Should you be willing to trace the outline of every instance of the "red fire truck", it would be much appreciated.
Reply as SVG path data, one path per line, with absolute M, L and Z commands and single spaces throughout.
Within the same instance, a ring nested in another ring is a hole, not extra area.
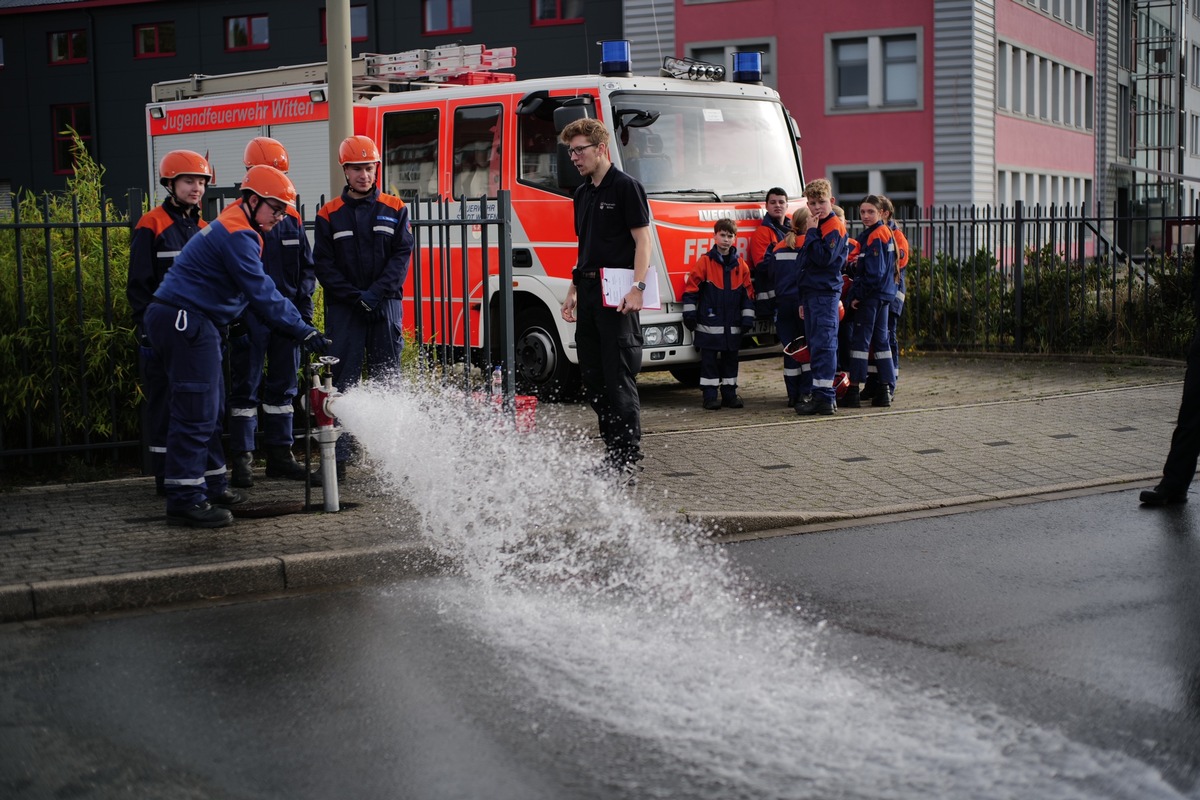
M 517 379 L 525 389 L 547 398 L 570 388 L 577 377 L 573 330 L 559 315 L 577 253 L 570 196 L 580 180 L 556 134 L 572 119 L 588 115 L 605 121 L 613 137 L 613 163 L 642 182 L 650 203 L 654 247 L 651 262 L 658 275 L 662 306 L 642 313 L 644 369 L 668 369 L 682 381 L 698 378 L 698 353 L 681 321 L 683 282 L 693 262 L 711 246 L 714 221 L 725 216 L 738 222 L 742 254 L 761 218 L 766 189 L 779 185 L 799 207 L 803 184 L 797 126 L 774 90 L 762 85 L 751 59 L 726 82 L 723 67 L 669 57 L 657 76 L 632 76 L 625 61 L 604 60 L 600 74 L 521 80 L 499 70 L 513 65 L 514 51 L 458 46 L 390 55 L 366 55 L 353 61 L 355 132 L 371 136 L 382 148 L 382 188 L 412 203 L 416 198 L 442 198 L 453 214 L 491 212 L 498 190 L 510 192 Z M 211 195 L 233 194 L 243 172 L 240 159 L 245 143 L 256 134 L 275 137 L 289 149 L 292 179 L 310 210 L 328 190 L 327 74 L 324 63 L 223 76 L 202 76 L 156 84 L 146 111 L 149 175 L 163 153 L 179 147 L 210 154 L 217 175 Z M 480 237 L 468 231 L 465 248 L 460 237 L 422 246 L 449 249 L 450 275 L 460 275 L 463 252 L 470 263 L 466 282 L 433 289 L 462 298 L 450 330 L 424 334 L 450 342 L 483 343 L 481 306 L 493 302 L 497 281 L 481 275 Z M 746 334 L 744 354 L 778 351 L 772 326 L 765 322 Z M 498 263 L 493 241 L 490 265 Z

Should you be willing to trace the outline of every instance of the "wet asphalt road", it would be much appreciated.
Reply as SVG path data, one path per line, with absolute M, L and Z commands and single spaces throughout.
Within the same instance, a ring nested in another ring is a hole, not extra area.
M 870 674 L 855 686 L 858 701 L 828 712 L 851 727 L 848 741 L 877 738 L 862 753 L 821 755 L 797 747 L 780 777 L 760 778 L 753 751 L 729 768 L 726 755 L 737 743 L 703 743 L 735 728 L 729 712 L 708 713 L 723 698 L 721 686 L 704 686 L 684 657 L 675 677 L 672 644 L 658 636 L 664 683 L 697 682 L 690 695 L 710 697 L 686 717 L 697 735 L 683 741 L 647 708 L 634 709 L 639 727 L 596 718 L 539 690 L 521 648 L 499 647 L 460 620 L 460 600 L 473 592 L 456 579 L 412 581 L 387 589 L 347 590 L 162 611 L 0 627 L 0 797 L 276 798 L 1009 797 L 1200 797 L 1200 504 L 1154 511 L 1137 508 L 1135 492 L 1124 491 L 729 545 L 731 565 L 746 574 L 741 599 L 749 607 L 784 609 L 787 624 L 817 631 L 822 673 L 743 672 L 746 693 L 731 704 L 787 704 L 788 675 Z M 751 750 L 829 720 L 802 706 L 826 703 L 828 692 L 814 692 L 777 716 L 736 721 Z M 903 731 L 929 735 L 928 747 L 890 742 L 888 729 L 872 730 L 871 692 L 877 686 L 881 703 L 903 695 Z M 960 734 L 960 723 L 946 718 L 967 707 L 962 732 L 998 740 L 995 764 L 963 763 L 964 755 L 939 750 Z M 541 674 L 580 692 L 603 691 L 586 667 L 564 662 Z M 871 767 L 873 749 L 900 767 Z M 653 700 L 667 695 L 634 687 L 628 694 Z M 759 646 L 744 632 L 737 640 L 748 649 Z

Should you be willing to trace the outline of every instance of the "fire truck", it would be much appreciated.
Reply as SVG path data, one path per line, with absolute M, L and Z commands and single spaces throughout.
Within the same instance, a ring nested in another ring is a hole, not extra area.
M 381 188 L 411 203 L 435 197 L 452 213 L 491 214 L 500 189 L 510 195 L 516 375 L 521 388 L 545 398 L 569 392 L 578 378 L 573 326 L 559 315 L 577 256 L 571 197 L 581 180 L 557 134 L 571 121 L 584 116 L 602 119 L 611 130 L 613 164 L 642 182 L 648 197 L 661 308 L 642 311 L 643 369 L 669 369 L 680 381 L 697 382 L 699 354 L 682 322 L 682 292 L 691 265 L 712 246 L 713 222 L 724 217 L 737 221 L 742 255 L 762 217 L 766 190 L 778 185 L 800 206 L 803 182 L 798 129 L 775 90 L 762 85 L 757 54 L 736 53 L 731 81 L 722 66 L 668 57 L 658 75 L 634 76 L 629 72 L 628 43 L 605 42 L 599 74 L 519 80 L 502 70 L 514 65 L 515 50 L 460 46 L 358 57 L 352 62 L 354 131 L 371 137 L 381 147 Z M 154 167 L 165 152 L 180 147 L 208 154 L 217 172 L 210 196 L 235 196 L 242 173 L 241 155 L 246 142 L 257 134 L 277 138 L 289 149 L 292 177 L 302 201 L 315 205 L 328 189 L 328 77 L 324 63 L 218 76 L 198 76 L 155 84 L 146 111 L 149 185 L 155 188 Z M 481 237 L 469 231 L 422 247 L 446 248 L 456 276 L 463 258 L 470 262 L 463 278 L 433 290 L 461 297 L 451 328 L 425 336 L 483 346 L 483 303 L 494 303 L 499 280 L 482 274 Z M 745 332 L 744 355 L 778 352 L 779 344 L 768 319 Z M 407 286 L 405 320 L 411 325 L 412 286 Z M 494 238 L 488 263 L 495 274 L 498 258 Z M 482 352 L 478 363 L 495 362 Z

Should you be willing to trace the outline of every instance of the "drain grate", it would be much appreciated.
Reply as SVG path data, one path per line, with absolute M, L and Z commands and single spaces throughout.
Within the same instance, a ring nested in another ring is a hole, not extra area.
M 944 450 L 937 448 L 928 448 L 930 449 L 916 450 L 916 454 L 924 455 L 940 453 L 944 452 Z
M 983 443 L 987 446 L 992 447 L 1010 446 L 1013 442 L 1006 440 L 997 440 L 999 441 L 987 442 Z
M 1060 440 L 1067 439 L 1078 438 L 1075 434 L 1066 433 L 1060 434 L 1051 435 L 1051 438 Z

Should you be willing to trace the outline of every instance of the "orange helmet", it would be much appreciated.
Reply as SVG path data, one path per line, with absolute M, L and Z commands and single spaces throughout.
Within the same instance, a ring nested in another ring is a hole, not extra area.
M 289 159 L 285 147 L 277 140 L 269 137 L 259 136 L 250 140 L 245 149 L 243 159 L 246 169 L 259 165 L 273 166 L 286 174 L 289 169 Z
M 263 198 L 274 199 L 284 203 L 290 207 L 295 208 L 296 204 L 297 194 L 293 183 L 283 172 L 276 168 L 268 165 L 256 165 L 249 169 L 241 186 L 242 192 L 249 191 Z
M 173 150 L 164 155 L 159 164 L 160 185 L 169 186 L 174 179 L 183 175 L 191 175 L 203 177 L 209 181 L 213 180 L 213 169 L 206 158 L 195 152 L 187 150 Z
M 369 137 L 361 135 L 354 135 L 343 140 L 339 147 L 338 160 L 340 165 L 370 163 L 381 161 L 380 153 L 376 145 Z

